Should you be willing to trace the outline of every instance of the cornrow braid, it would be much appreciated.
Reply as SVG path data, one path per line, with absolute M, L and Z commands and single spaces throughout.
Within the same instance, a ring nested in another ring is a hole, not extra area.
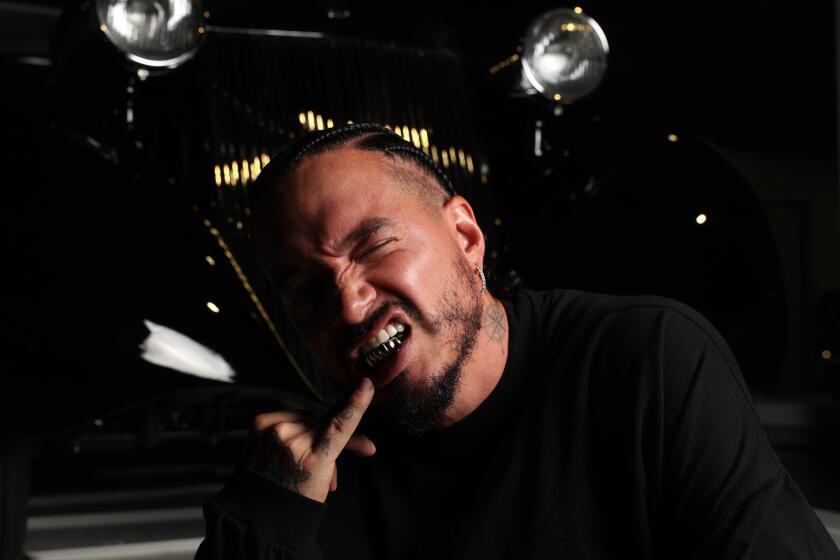
M 403 139 L 386 128 L 384 133 L 368 136 L 362 139 L 357 147 L 361 149 L 376 151 L 408 160 L 431 174 L 437 181 L 446 193 L 448 198 L 457 194 L 449 176 L 434 162 L 430 156 L 409 142 Z
M 352 141 L 359 140 L 355 147 L 359 149 L 378 152 L 393 158 L 408 160 L 433 176 L 446 195 L 447 200 L 457 193 L 449 177 L 434 161 L 429 155 L 384 126 L 371 123 L 354 123 L 323 130 L 313 131 L 298 138 L 286 145 L 269 163 L 262 171 L 249 191 L 252 201 L 292 172 L 308 157 L 344 147 Z
M 290 157 L 284 173 L 292 172 L 302 161 L 306 156 L 324 152 L 342 146 L 351 140 L 368 133 L 376 133 L 389 132 L 385 127 L 371 123 L 354 123 L 320 131 L 315 131 L 303 136 L 298 140 L 300 148 L 289 154 Z M 293 142 L 286 148 L 294 148 L 297 142 Z

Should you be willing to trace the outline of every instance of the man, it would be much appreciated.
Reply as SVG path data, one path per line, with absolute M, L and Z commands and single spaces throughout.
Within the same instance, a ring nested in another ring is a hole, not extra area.
M 206 504 L 207 535 L 198 558 L 748 558 L 839 558 L 836 548 L 768 444 L 732 356 L 718 333 L 699 314 L 673 301 L 651 297 L 615 297 L 567 291 L 521 292 L 503 301 L 488 293 L 483 275 L 484 238 L 468 202 L 456 195 L 444 173 L 422 152 L 381 126 L 357 124 L 315 133 L 293 143 L 262 172 L 252 194 L 256 249 L 289 317 L 329 378 L 350 395 L 329 417 L 317 420 L 298 410 L 261 414 L 253 423 L 264 443 L 252 465 L 239 470 L 231 484 Z M 547 245 L 545 259 L 556 258 Z

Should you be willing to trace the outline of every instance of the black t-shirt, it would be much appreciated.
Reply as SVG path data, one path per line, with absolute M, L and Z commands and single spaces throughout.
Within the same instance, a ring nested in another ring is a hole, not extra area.
M 343 453 L 338 462 L 339 486 L 324 505 L 290 492 L 249 468 L 240 468 L 232 482 L 204 506 L 208 532 L 197 558 L 378 558 L 385 559 L 438 558 L 840 558 L 836 547 L 770 447 L 735 362 L 723 339 L 706 320 L 685 305 L 659 297 L 619 297 L 560 290 L 541 292 L 523 290 L 505 304 L 510 328 L 509 360 L 497 387 L 473 413 L 454 425 L 412 438 L 401 438 L 368 424 L 361 428 L 377 445 L 377 455 L 366 459 Z

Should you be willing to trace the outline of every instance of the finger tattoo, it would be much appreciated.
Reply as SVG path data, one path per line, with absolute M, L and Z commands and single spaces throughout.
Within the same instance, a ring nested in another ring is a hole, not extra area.
M 331 446 L 331 438 L 327 437 L 324 437 L 317 443 L 315 448 L 316 452 L 324 456 L 328 456 Z
M 343 420 L 347 420 L 351 419 L 354 415 L 354 410 L 352 406 L 348 406 L 342 410 L 339 414 L 339 417 Z
M 294 469 L 289 475 L 287 481 L 287 486 L 294 491 L 299 493 L 299 484 L 308 481 L 312 474 L 308 471 L 303 469 Z
M 283 486 L 300 494 L 299 485 L 310 479 L 311 473 L 297 464 L 294 460 L 291 453 L 274 430 L 270 430 L 266 432 L 267 440 L 261 452 L 257 454 L 252 464 L 256 470 L 274 479 Z

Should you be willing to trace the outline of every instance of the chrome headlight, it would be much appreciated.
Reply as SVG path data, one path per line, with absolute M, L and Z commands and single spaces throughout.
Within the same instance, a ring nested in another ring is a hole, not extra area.
M 200 0 L 96 0 L 96 10 L 101 29 L 112 43 L 118 47 L 130 60 L 151 67 L 175 67 L 189 59 L 195 52 L 205 31 L 203 23 L 204 18 Z
M 602 29 L 595 20 L 581 13 L 579 8 L 572 10 L 560 8 L 545 13 L 532 22 L 526 33 L 521 60 L 525 78 L 532 88 L 551 100 L 562 102 L 571 102 L 589 94 L 600 84 L 607 67 L 608 42 Z

